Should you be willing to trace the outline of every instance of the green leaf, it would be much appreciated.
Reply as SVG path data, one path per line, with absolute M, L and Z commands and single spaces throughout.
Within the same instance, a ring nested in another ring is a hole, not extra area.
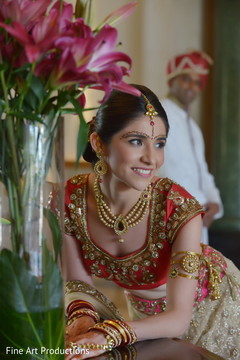
M 29 360 L 42 358 L 46 360 L 64 360 L 64 355 L 41 355 L 41 347 L 56 349 L 57 348 L 63 348 L 64 316 L 62 298 L 62 280 L 60 272 L 57 265 L 53 260 L 49 250 L 43 245 L 43 276 L 40 278 L 29 269 L 23 259 L 13 252 L 7 249 L 3 249 L 0 254 L 0 316 L 1 320 L 0 337 L 1 350 L 0 354 L 1 358 L 6 358 L 6 347 L 10 347 L 22 349 L 26 352 L 27 348 L 34 348 L 38 349 L 38 354 L 32 355 L 24 354 L 23 359 Z
M 13 116 L 19 119 L 25 119 L 33 121 L 38 121 L 36 122 L 44 123 L 39 115 L 40 114 L 36 114 L 29 111 L 24 111 L 23 109 L 20 111 L 12 111 L 8 114 L 11 116 Z
M 2 71 L 6 71 L 8 68 L 8 64 L 4 62 L 5 63 L 1 63 L 0 66 L 0 73 Z
M 6 225 L 12 224 L 10 223 L 12 222 L 7 219 L 0 217 L 0 223 L 3 224 L 8 224 Z
M 75 10 L 75 14 L 76 18 L 84 18 L 86 10 L 86 0 L 76 0 Z
M 83 114 L 83 110 L 80 105 L 78 101 L 70 94 L 67 95 L 69 100 L 73 105 L 76 111 L 79 116 L 80 122 L 79 131 L 78 129 L 77 146 L 77 151 L 76 164 L 77 164 L 87 145 L 89 127 L 84 118 Z
M 75 17 L 78 18 L 83 18 L 86 24 L 87 24 L 90 26 L 91 26 L 92 18 L 93 17 L 92 10 L 92 0 L 76 0 L 75 13 Z
M 31 89 L 34 94 L 38 100 L 40 102 L 41 102 L 45 94 L 44 92 L 44 88 L 42 83 L 39 78 L 34 75 L 32 77 L 31 85 Z
M 55 255 L 54 258 L 55 262 L 56 262 L 60 254 L 62 243 L 62 234 L 57 217 L 55 215 L 50 209 L 46 208 L 44 208 L 44 216 L 47 218 L 48 222 L 50 228 L 52 233 L 54 250 Z

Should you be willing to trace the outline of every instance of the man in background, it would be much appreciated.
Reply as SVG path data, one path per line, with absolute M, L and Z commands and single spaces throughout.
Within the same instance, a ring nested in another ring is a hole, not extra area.
M 205 148 L 203 136 L 199 126 L 189 115 L 189 109 L 190 105 L 204 88 L 212 61 L 209 56 L 204 53 L 197 51 L 194 51 L 179 55 L 170 60 L 167 67 L 167 76 L 169 88 L 169 92 L 166 98 L 161 101 L 169 119 L 170 129 L 165 150 L 165 160 L 163 165 L 160 169 L 158 175 L 162 177 L 168 177 L 181 185 L 200 202 L 204 208 L 206 213 L 203 222 L 203 229 L 202 242 L 208 245 L 208 230 L 214 219 L 220 218 L 223 214 L 223 207 L 219 192 L 215 184 L 213 176 L 209 172 L 207 163 L 205 157 Z

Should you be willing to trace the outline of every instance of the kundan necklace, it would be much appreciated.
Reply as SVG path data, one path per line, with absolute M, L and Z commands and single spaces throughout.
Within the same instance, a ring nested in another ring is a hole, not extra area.
M 112 228 L 117 235 L 121 236 L 126 233 L 129 228 L 135 226 L 141 222 L 148 210 L 151 198 L 151 190 L 152 186 L 150 183 L 148 186 L 141 194 L 141 195 L 137 202 L 125 217 L 123 214 L 117 215 L 113 214 L 111 210 L 104 200 L 104 197 L 101 191 L 100 185 L 97 177 L 94 183 L 94 191 L 97 204 L 97 209 L 99 218 L 103 224 L 110 228 Z M 122 237 L 118 241 L 121 243 L 125 241 Z

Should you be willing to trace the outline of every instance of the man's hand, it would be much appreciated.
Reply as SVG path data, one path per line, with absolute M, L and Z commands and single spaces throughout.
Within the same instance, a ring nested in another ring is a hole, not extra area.
M 205 215 L 203 219 L 203 223 L 208 229 L 214 220 L 214 216 L 220 211 L 219 205 L 216 203 L 208 203 L 204 205 L 205 211 Z

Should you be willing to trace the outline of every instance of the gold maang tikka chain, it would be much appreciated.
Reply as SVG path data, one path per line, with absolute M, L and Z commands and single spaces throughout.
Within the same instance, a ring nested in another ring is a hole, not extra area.
M 144 113 L 147 117 L 148 115 L 150 119 L 150 124 L 152 127 L 152 139 L 154 136 L 154 127 L 155 123 L 153 119 L 154 119 L 155 116 L 158 116 L 158 112 L 156 111 L 154 107 L 150 102 L 146 96 L 142 93 L 141 94 L 142 96 L 146 102 L 146 110 L 148 110 Z
M 113 229 L 116 234 L 121 237 L 119 240 L 120 244 L 124 242 L 124 240 L 121 236 L 126 233 L 129 228 L 135 226 L 140 223 L 146 214 L 150 205 L 152 184 L 147 185 L 149 186 L 141 194 L 141 195 L 137 202 L 125 217 L 123 214 L 117 215 L 113 214 L 111 210 L 104 200 L 103 195 L 101 191 L 100 185 L 97 177 L 94 183 L 94 191 L 97 204 L 97 209 L 99 218 L 102 222 L 106 226 Z

